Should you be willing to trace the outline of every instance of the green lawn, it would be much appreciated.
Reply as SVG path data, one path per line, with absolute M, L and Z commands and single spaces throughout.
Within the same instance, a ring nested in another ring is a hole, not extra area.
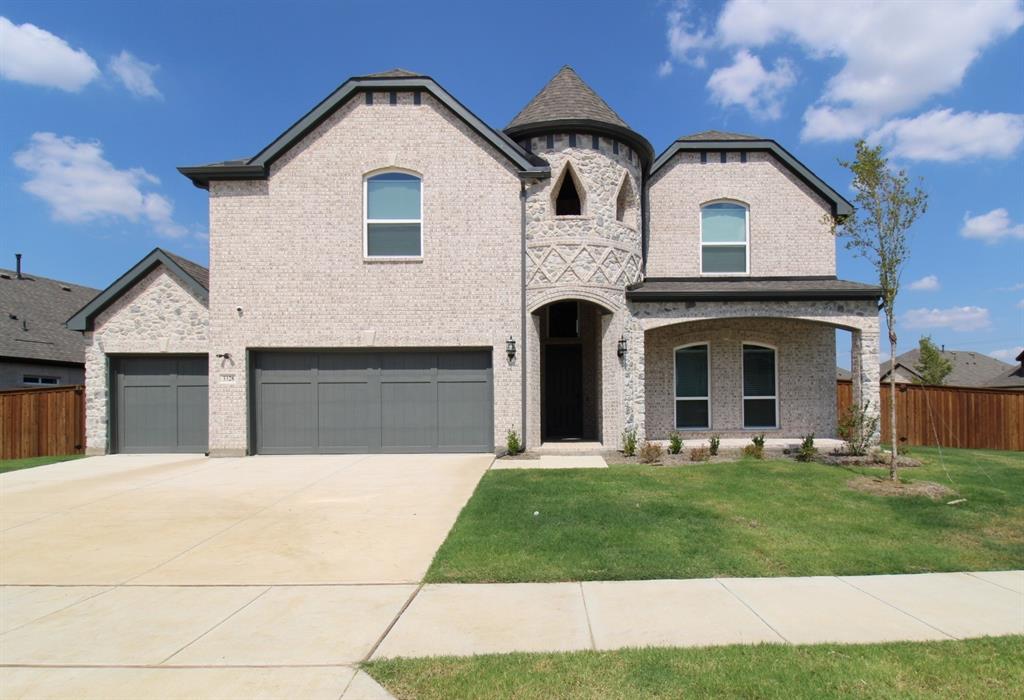
M 773 645 L 687 649 L 671 648 L 553 654 L 514 654 L 456 658 L 452 657 L 374 661 L 365 665 L 366 671 L 399 699 L 508 698 L 546 700 L 550 698 L 680 698 L 684 697 L 801 698 L 1020 698 L 1024 687 L 1024 637 L 1004 637 L 944 642 L 801 646 Z
M 85 457 L 81 454 L 66 455 L 27 458 L 4 460 L 0 460 L 0 473 L 4 473 L 24 469 L 77 459 Z
M 425 580 L 432 582 L 548 581 L 865 574 L 1024 568 L 1024 453 L 943 449 L 944 468 L 936 450 L 916 448 L 912 454 L 926 461 L 923 467 L 903 470 L 906 479 L 938 481 L 956 490 L 967 502 L 953 506 L 920 497 L 877 496 L 851 490 L 846 482 L 861 474 L 884 474 L 883 469 L 852 469 L 779 460 L 659 467 L 621 466 L 603 470 L 504 470 L 487 472 L 436 556 Z

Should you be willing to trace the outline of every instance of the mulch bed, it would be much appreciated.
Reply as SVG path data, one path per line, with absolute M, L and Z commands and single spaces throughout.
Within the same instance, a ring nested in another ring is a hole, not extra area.
M 888 453 L 882 454 L 852 455 L 820 454 L 816 461 L 837 466 L 853 466 L 886 467 L 890 464 Z M 897 460 L 897 466 L 901 468 L 912 468 L 922 466 L 922 462 L 912 457 L 900 455 Z
M 958 496 L 955 491 L 939 483 L 927 481 L 915 481 L 907 483 L 874 477 L 860 476 L 849 481 L 848 486 L 854 490 L 880 496 L 923 496 L 935 501 L 939 501 Z

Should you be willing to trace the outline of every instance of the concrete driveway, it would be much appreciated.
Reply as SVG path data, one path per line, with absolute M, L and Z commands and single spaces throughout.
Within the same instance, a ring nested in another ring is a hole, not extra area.
M 372 697 L 380 690 L 351 667 L 368 655 L 415 592 L 435 552 L 493 458 L 488 455 L 267 456 L 213 460 L 198 456 L 122 456 L 95 457 L 0 476 L 0 656 L 2 697 L 341 697 Z

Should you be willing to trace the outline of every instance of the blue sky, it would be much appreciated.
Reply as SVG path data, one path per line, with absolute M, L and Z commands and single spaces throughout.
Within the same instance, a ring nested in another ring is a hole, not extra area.
M 157 244 L 206 263 L 207 197 L 176 172 L 175 166 L 253 155 L 348 77 L 400 66 L 430 74 L 487 122 L 502 128 L 563 64 L 569 63 L 659 152 L 679 135 L 714 128 L 773 137 L 837 189 L 849 194 L 849 178 L 835 160 L 850 157 L 857 136 L 884 144 L 893 161 L 920 178 L 930 195 L 929 210 L 912 231 L 912 254 L 899 301 L 900 350 L 912 347 L 925 332 L 947 346 L 1011 357 L 1024 342 L 1024 8 L 1019 0 L 954 3 L 805 3 L 758 0 L 744 4 L 662 2 L 397 2 L 277 3 L 243 2 L 0 2 L 0 266 L 13 267 L 13 252 L 22 252 L 32 273 L 103 288 Z M 871 282 L 872 269 L 839 248 L 839 276 Z

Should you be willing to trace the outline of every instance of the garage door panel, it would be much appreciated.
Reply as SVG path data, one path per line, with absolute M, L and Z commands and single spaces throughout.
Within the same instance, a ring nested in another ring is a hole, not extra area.
M 316 361 L 319 381 L 328 381 L 365 380 L 367 372 L 371 370 L 378 370 L 380 366 L 380 359 L 378 353 L 369 353 L 356 352 L 352 353 L 321 353 L 316 356 Z
M 265 383 L 260 387 L 260 424 L 259 428 L 260 446 L 263 451 L 293 451 L 308 452 L 315 451 L 317 444 L 314 392 L 314 386 L 311 382 L 291 383 L 279 382 Z
M 321 382 L 318 386 L 318 411 L 319 445 L 322 451 L 339 452 L 370 452 L 380 450 L 380 416 L 378 383 L 364 381 L 340 382 Z
M 204 385 L 184 385 L 178 384 L 177 391 L 178 396 L 177 405 L 178 445 L 183 449 L 194 451 L 206 451 L 208 436 L 208 387 Z
M 436 385 L 428 381 L 388 381 L 381 379 L 381 441 L 382 449 L 399 449 L 411 451 L 431 451 L 437 448 L 437 400 Z
M 176 413 L 172 389 L 166 385 L 160 386 L 150 385 L 146 386 L 126 386 L 123 393 L 124 420 L 123 425 L 124 439 L 123 443 L 124 451 L 134 452 L 145 449 L 174 448 L 176 441 Z
M 133 453 L 176 452 L 205 452 L 208 444 L 208 399 L 207 358 L 203 356 L 137 356 L 112 358 L 111 369 L 114 375 L 114 386 L 112 410 L 114 417 L 114 451 Z
M 489 386 L 486 381 L 438 382 L 438 433 L 439 449 L 450 450 L 489 449 L 489 444 L 483 437 L 490 434 L 493 425 Z

